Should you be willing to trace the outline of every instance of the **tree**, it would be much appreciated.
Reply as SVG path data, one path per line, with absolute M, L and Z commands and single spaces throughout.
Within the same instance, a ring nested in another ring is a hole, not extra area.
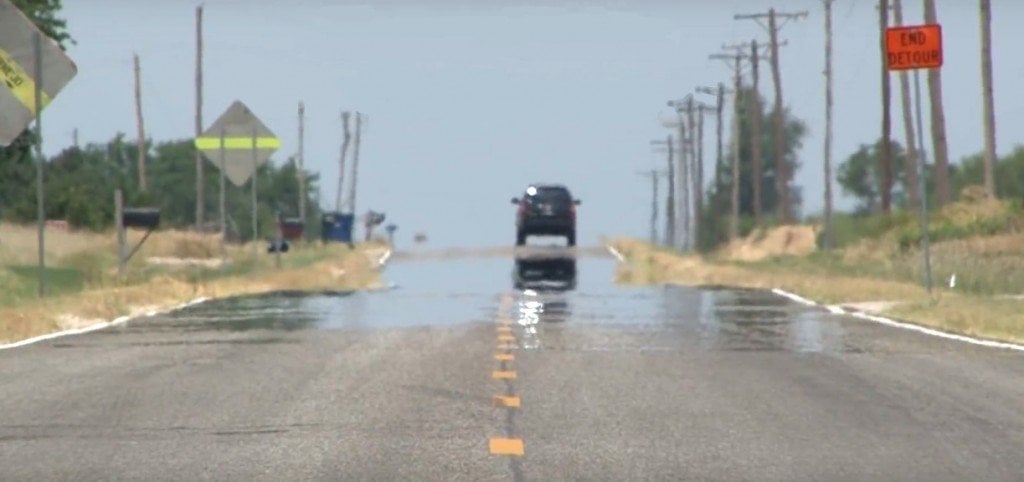
M 871 214 L 885 211 L 883 204 L 883 175 L 880 159 L 884 147 L 882 139 L 871 145 L 863 144 L 840 165 L 837 174 L 837 181 L 843 192 L 856 198 L 859 204 L 856 208 L 857 214 Z M 898 188 L 894 190 L 892 198 L 898 206 L 905 207 L 909 192 L 913 192 L 916 187 L 907 183 L 905 164 L 907 157 L 903 148 L 898 142 L 890 141 L 890 153 L 892 162 L 898 177 Z
M 994 166 L 994 178 L 996 191 L 1004 198 L 1019 200 L 1024 199 L 1024 146 L 1017 146 L 1011 153 L 999 159 Z M 984 153 L 979 153 L 961 160 L 960 169 L 956 171 L 953 179 L 955 187 L 959 191 L 968 186 L 977 185 L 982 185 L 984 181 Z
M 64 49 L 68 43 L 73 44 L 76 43 L 68 31 L 66 21 L 58 15 L 62 9 L 62 0 L 13 0 L 13 4 L 27 16 L 39 29 Z
M 781 199 L 776 183 L 778 164 L 775 157 L 773 134 L 772 130 L 761 130 L 760 142 L 762 159 L 760 176 L 754 176 L 752 131 L 754 115 L 759 115 L 762 125 L 775 116 L 774 110 L 764 111 L 765 101 L 755 102 L 741 102 L 739 113 L 740 147 L 739 151 L 740 167 L 739 189 L 740 193 L 739 211 L 747 231 L 751 228 L 754 214 L 754 184 L 759 183 L 761 194 L 761 213 L 780 213 L 779 206 Z M 725 171 L 720 173 L 721 185 L 708 194 L 709 200 L 705 207 L 702 220 L 705 228 L 698 246 L 705 248 L 721 243 L 727 239 L 727 220 L 712 213 L 727 212 L 732 183 L 731 166 L 718 166 Z M 785 149 L 783 164 L 786 173 L 795 173 L 800 165 L 797 155 L 808 129 L 802 120 L 794 118 L 788 110 L 783 110 Z M 789 213 L 798 213 L 802 198 L 799 187 L 788 186 Z M 756 95 L 748 88 L 744 88 L 740 98 Z M 731 158 L 733 150 L 731 146 L 726 157 Z

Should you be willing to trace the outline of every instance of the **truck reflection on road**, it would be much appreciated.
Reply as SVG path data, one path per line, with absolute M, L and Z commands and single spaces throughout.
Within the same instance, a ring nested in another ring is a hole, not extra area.
M 515 289 L 519 291 L 515 309 L 515 319 L 522 328 L 521 345 L 524 349 L 541 349 L 541 323 L 556 323 L 565 321 L 572 315 L 567 298 L 568 292 L 575 289 L 577 284 L 577 266 L 575 257 L 558 254 L 547 253 L 540 256 L 517 256 L 513 273 L 513 284 Z
M 568 291 L 576 288 L 577 272 L 576 259 L 572 257 L 516 257 L 513 274 L 513 287 L 518 290 L 528 289 L 538 291 Z

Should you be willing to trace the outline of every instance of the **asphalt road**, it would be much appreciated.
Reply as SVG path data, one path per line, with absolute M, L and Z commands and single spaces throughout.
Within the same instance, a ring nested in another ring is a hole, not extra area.
M 613 261 L 589 251 L 578 260 L 575 290 L 558 291 L 571 285 L 564 263 L 546 278 L 544 264 L 519 264 L 520 289 L 513 289 L 513 257 L 396 257 L 386 276 L 396 285 L 388 292 L 306 296 L 272 296 L 209 302 L 172 314 L 133 321 L 121 327 L 0 352 L 0 480 L 928 480 L 1024 480 L 1024 354 L 954 342 L 809 309 L 764 292 L 673 287 L 627 288 L 612 285 Z

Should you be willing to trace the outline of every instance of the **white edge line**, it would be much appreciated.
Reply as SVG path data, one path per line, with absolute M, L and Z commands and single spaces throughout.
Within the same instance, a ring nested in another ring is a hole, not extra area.
M 620 262 L 625 262 L 626 260 L 624 256 L 613 246 L 609 244 L 610 245 L 606 245 L 606 247 L 607 251 L 615 257 Z
M 392 251 L 393 250 L 389 249 L 378 259 L 378 265 L 382 266 L 385 265 L 392 255 Z
M 781 289 L 776 288 L 771 290 L 775 294 L 789 299 L 798 303 L 803 304 L 809 306 L 819 306 L 816 302 L 810 300 L 802 297 L 793 293 L 788 292 Z
M 118 325 L 123 324 L 132 319 L 130 316 L 121 316 L 109 321 L 105 321 L 79 328 L 71 329 L 37 336 L 6 344 L 0 344 L 0 350 L 12 349 L 44 341 L 61 337 L 82 334 Z M 136 317 L 137 318 L 169 313 L 197 304 L 210 300 L 206 297 L 199 297 L 188 302 L 177 305 L 162 311 L 152 311 Z
M 1024 352 L 1024 345 L 977 338 L 943 331 L 910 323 L 901 322 L 891 319 L 858 311 L 850 310 L 834 305 L 828 305 L 823 307 L 832 313 L 849 315 L 859 319 L 875 322 L 883 325 L 917 332 L 928 335 L 985 347 L 1006 349 Z M 775 294 L 808 306 L 823 306 L 815 302 L 781 289 L 777 288 L 770 290 Z

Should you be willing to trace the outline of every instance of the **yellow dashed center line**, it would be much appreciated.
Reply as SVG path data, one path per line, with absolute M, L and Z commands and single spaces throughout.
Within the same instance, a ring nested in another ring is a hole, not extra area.
M 498 407 L 513 408 L 519 408 L 521 403 L 520 397 L 515 396 L 498 395 L 494 397 L 494 405 Z
M 493 406 L 509 411 L 507 425 L 504 430 L 506 437 L 493 437 L 489 439 L 489 454 L 496 455 L 520 457 L 524 455 L 524 444 L 521 438 L 514 438 L 516 430 L 512 421 L 512 410 L 521 408 L 521 399 L 514 394 L 514 387 L 512 381 L 517 378 L 517 373 L 509 367 L 515 360 L 512 350 L 518 349 L 517 340 L 513 333 L 514 320 L 506 314 L 512 305 L 512 298 L 506 294 L 501 300 L 501 305 L 496 322 L 496 327 L 498 346 L 494 359 L 499 365 L 498 369 L 492 371 L 492 379 L 505 381 L 506 393 L 501 395 L 495 395 L 493 399 Z M 513 465 L 513 473 L 518 469 Z M 519 462 L 510 462 L 516 464 Z
M 516 379 L 516 372 L 508 370 L 497 370 L 492 372 L 492 378 L 496 379 L 507 380 Z
M 503 455 L 522 456 L 524 453 L 524 445 L 522 439 L 506 438 L 491 438 L 489 442 L 489 450 L 492 455 Z

